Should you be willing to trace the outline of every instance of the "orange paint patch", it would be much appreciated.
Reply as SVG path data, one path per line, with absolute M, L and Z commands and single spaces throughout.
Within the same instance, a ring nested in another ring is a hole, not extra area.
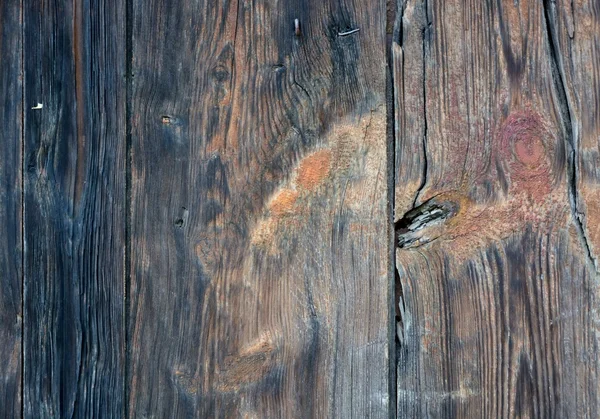
M 329 174 L 331 166 L 331 151 L 327 150 L 320 150 L 308 156 L 301 161 L 298 171 L 297 182 L 298 185 L 308 190 L 312 190 L 318 186 Z
M 277 217 L 281 217 L 287 215 L 294 214 L 295 204 L 298 197 L 298 192 L 290 189 L 283 189 L 274 199 L 271 203 L 269 207 L 272 214 Z

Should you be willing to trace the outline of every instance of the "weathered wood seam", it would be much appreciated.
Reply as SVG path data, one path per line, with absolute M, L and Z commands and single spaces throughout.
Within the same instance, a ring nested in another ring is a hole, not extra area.
M 402 18 L 404 10 L 404 0 L 386 0 L 387 11 L 392 11 L 386 22 L 386 32 L 392 34 L 386 38 L 387 81 L 386 94 L 386 111 L 388 182 L 388 219 L 389 227 L 388 234 L 389 246 L 388 275 L 389 279 L 388 294 L 391 303 L 388 313 L 388 320 L 389 328 L 388 337 L 389 359 L 388 363 L 389 373 L 388 383 L 389 419 L 397 418 L 397 366 L 398 360 L 397 351 L 399 347 L 398 334 L 401 323 L 401 317 L 397 319 L 397 308 L 401 295 L 396 295 L 397 284 L 400 284 L 396 264 L 395 202 L 396 164 L 396 105 L 395 100 L 397 92 L 397 82 L 395 78 L 394 45 L 395 41 L 402 42 Z
M 573 219 L 579 237 L 586 252 L 588 258 L 594 267 L 595 271 L 598 272 L 597 258 L 592 254 L 587 235 L 582 219 L 585 215 L 578 210 L 577 176 L 578 166 L 577 160 L 578 146 L 578 136 L 576 131 L 573 127 L 572 120 L 573 110 L 567 94 L 567 88 L 564 81 L 565 78 L 562 63 L 559 59 L 560 53 L 557 38 L 555 0 L 544 0 L 542 4 L 546 26 L 549 53 L 551 61 L 552 71 L 552 76 L 558 96 L 559 109 L 565 126 L 566 144 L 569 148 L 569 155 L 567 160 L 568 186 L 569 199 Z
M 421 181 L 413 199 L 412 207 L 395 223 L 396 234 L 395 241 L 396 248 L 402 248 L 406 246 L 399 244 L 399 230 L 405 223 L 401 220 L 406 220 L 415 216 L 414 212 L 419 206 L 418 204 L 420 195 L 427 185 L 428 166 L 427 155 L 428 122 L 427 107 L 427 79 L 426 75 L 427 57 L 427 53 L 430 43 L 430 32 L 432 24 L 431 18 L 429 15 L 429 7 L 428 0 L 423 0 L 423 6 L 426 23 L 421 32 L 422 38 L 422 76 L 423 116 L 424 130 L 422 140 L 423 163 Z M 402 295 L 403 294 L 401 281 L 397 272 L 396 279 L 398 282 L 396 289 L 399 290 L 396 300 L 399 310 L 399 317 L 403 316 L 406 310 Z M 402 48 L 403 36 L 403 20 L 405 8 L 403 2 L 398 23 L 398 43 Z M 400 317 L 397 327 L 399 343 L 401 344 L 403 340 L 403 323 Z M 447 219 L 444 215 L 442 218 Z M 407 244 L 410 246 L 412 242 Z
M 404 340 L 404 325 L 403 316 L 405 311 L 402 282 L 396 264 L 395 253 L 393 258 L 394 282 L 394 312 L 397 313 L 396 317 L 396 333 L 394 357 L 394 370 L 396 371 L 398 367 L 398 350 L 402 347 Z M 392 88 L 392 99 L 390 102 L 394 107 L 392 110 L 393 125 L 392 134 L 394 149 L 395 149 L 398 139 L 396 138 L 397 124 L 395 105 L 395 99 L 399 94 L 403 94 L 404 90 L 398 91 L 398 83 L 403 83 L 403 80 L 395 80 L 394 75 L 393 51 L 390 47 L 389 53 L 392 66 L 390 73 Z M 404 0 L 397 0 L 397 15 L 394 24 L 392 46 L 395 41 L 402 50 L 404 31 L 403 24 L 404 14 L 406 9 Z M 397 236 L 395 222 L 395 213 L 393 213 L 394 231 L 393 237 L 394 245 L 394 254 L 397 247 Z M 394 179 L 394 184 L 395 180 L 396 169 L 395 165 L 396 161 L 395 156 L 391 160 Z M 395 200 L 395 184 L 392 190 L 392 194 Z M 396 411 L 395 416 L 397 416 L 397 400 L 393 398 L 396 405 Z M 396 375 L 395 389 L 397 390 L 397 377 Z M 392 213 L 395 208 L 395 202 L 392 206 Z M 403 66 L 404 56 L 400 65 Z
M 125 238 L 124 299 L 123 308 L 124 346 L 123 397 L 124 405 L 123 418 L 129 417 L 129 387 L 131 343 L 130 332 L 131 323 L 130 316 L 131 294 L 131 243 L 132 221 L 132 164 L 133 160 L 132 149 L 132 103 L 133 53 L 133 0 L 125 0 L 125 70 L 125 155 Z
M 422 140 L 423 160 L 423 165 L 421 183 L 416 192 L 412 206 L 413 210 L 417 205 L 420 196 L 427 183 L 428 164 L 427 155 L 428 118 L 427 113 L 427 95 L 426 60 L 427 50 L 429 47 L 429 32 L 432 24 L 428 12 L 428 1 L 424 0 L 423 5 L 425 12 L 426 25 L 422 31 L 422 53 L 423 67 L 422 71 L 423 75 L 422 84 L 423 106 L 423 111 L 424 131 Z
M 21 142 L 21 204 L 20 212 L 21 220 L 21 288 L 20 292 L 21 296 L 21 316 L 20 320 L 21 342 L 21 354 L 20 359 L 21 365 L 20 388 L 21 410 L 20 408 L 21 418 L 24 418 L 25 412 L 24 396 L 25 372 L 24 368 L 25 364 L 24 328 L 25 304 L 24 287 L 25 289 L 25 186 L 25 169 L 26 165 L 25 146 L 25 84 L 24 80 L 25 76 L 25 9 L 24 0 L 20 0 L 20 4 L 21 54 L 21 63 L 20 68 L 23 79 L 21 83 Z

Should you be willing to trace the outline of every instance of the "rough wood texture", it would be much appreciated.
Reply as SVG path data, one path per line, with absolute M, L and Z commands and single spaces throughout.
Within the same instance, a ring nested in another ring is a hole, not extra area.
M 388 254 L 386 213 L 385 2 L 317 1 L 306 3 L 294 1 L 178 1 L 136 0 L 133 7 L 132 174 L 131 338 L 129 387 L 130 415 L 136 417 L 345 417 L 388 417 L 390 404 L 388 393 Z M 294 18 L 299 20 L 300 34 L 295 35 Z
M 598 377 L 598 280 L 587 247 L 593 247 L 594 239 L 586 239 L 586 231 L 595 228 L 593 205 L 598 205 L 598 196 L 584 192 L 584 185 L 592 191 L 599 178 L 582 172 L 584 166 L 591 169 L 598 152 L 597 120 L 596 87 L 584 86 L 597 74 L 596 55 L 597 20 L 592 5 L 573 14 L 581 5 L 560 5 L 557 19 L 553 4 L 534 1 L 451 1 L 407 1 L 401 4 L 394 48 L 397 142 L 397 175 L 396 195 L 398 294 L 402 296 L 400 343 L 398 350 L 398 417 L 597 417 L 599 397 Z M 569 39 L 569 30 L 586 27 L 585 35 Z M 578 211 L 586 211 L 588 225 L 582 225 Z
M 24 417 L 29 418 L 68 417 L 123 417 L 124 348 L 123 300 L 124 296 L 125 186 L 125 43 L 123 3 L 100 0 L 50 1 L 24 1 L 25 164 L 24 229 L 25 257 L 24 298 Z
M 586 243 L 586 250 L 598 269 L 598 255 L 600 251 L 600 81 L 600 4 L 596 1 L 561 1 L 549 3 L 547 8 L 549 21 L 552 29 L 551 34 L 557 62 L 558 77 L 564 88 L 566 116 L 569 120 L 571 145 L 573 152 L 572 161 L 573 174 L 572 183 L 574 188 L 573 201 L 581 227 L 580 232 Z
M 18 1 L 0 0 L 0 69 L 0 174 L 0 230 L 2 234 L 0 240 L 0 418 L 17 418 L 21 417 L 22 331 L 22 291 L 21 287 L 22 275 L 22 179 L 21 175 L 23 130 L 22 123 L 22 81 L 21 77 L 22 59 L 22 30 L 21 7 Z

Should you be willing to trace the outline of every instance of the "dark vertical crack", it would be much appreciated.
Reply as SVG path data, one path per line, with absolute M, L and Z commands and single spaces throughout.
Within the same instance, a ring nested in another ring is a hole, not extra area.
M 398 343 L 396 334 L 398 322 L 396 309 L 398 298 L 397 291 L 399 283 L 397 279 L 397 273 L 395 255 L 396 248 L 395 241 L 395 227 L 394 223 L 396 168 L 396 119 L 395 98 L 397 94 L 397 82 L 394 78 L 394 68 L 393 45 L 398 39 L 401 46 L 402 38 L 402 21 L 404 9 L 404 0 L 387 0 L 387 26 L 386 31 L 388 35 L 386 41 L 387 74 L 386 78 L 388 85 L 386 89 L 387 101 L 387 126 L 388 196 L 388 241 L 389 245 L 388 252 L 389 261 L 388 270 L 388 294 L 391 299 L 388 312 L 388 337 L 389 359 L 388 367 L 389 373 L 389 389 L 388 393 L 389 407 L 389 417 L 393 419 L 397 418 L 397 357 Z
M 21 165 L 20 169 L 21 179 L 21 258 L 21 311 L 20 315 L 21 349 L 20 359 L 21 365 L 20 387 L 21 407 L 21 418 L 25 418 L 25 402 L 24 395 L 25 391 L 24 387 L 25 383 L 25 289 L 25 172 L 25 139 L 26 141 L 25 132 L 25 79 L 25 16 L 24 0 L 20 0 L 21 48 L 21 61 L 20 65 L 21 77 L 21 153 Z
M 73 41 L 74 73 L 76 106 L 75 107 L 76 120 L 77 156 L 75 166 L 76 173 L 73 192 L 73 200 L 72 217 L 76 217 L 77 212 L 84 186 L 85 170 L 85 143 L 86 139 L 85 132 L 85 111 L 86 106 L 85 102 L 84 61 L 84 19 L 82 7 L 79 1 L 73 0 Z
M 423 112 L 424 130 L 422 140 L 423 166 L 421 181 L 414 198 L 412 208 L 416 207 L 420 196 L 427 183 L 428 166 L 427 151 L 428 126 L 427 105 L 427 93 L 426 62 L 427 49 L 429 45 L 429 41 L 431 22 L 428 10 L 428 1 L 424 0 L 423 4 L 426 20 L 426 25 L 422 30 L 422 77 L 423 75 L 422 84 Z
M 129 411 L 129 391 L 128 387 L 130 370 L 130 314 L 131 298 L 130 294 L 131 290 L 131 244 L 132 200 L 132 83 L 134 75 L 133 72 L 133 0 L 126 0 L 125 3 L 125 38 L 126 54 L 125 58 L 126 92 L 126 101 L 125 105 L 126 125 L 125 141 L 126 155 L 125 191 L 126 197 L 125 232 L 125 270 L 124 297 L 124 313 L 123 317 L 125 334 L 123 351 L 124 357 L 123 398 L 123 417 L 127 419 Z
M 578 141 L 577 134 L 572 122 L 573 112 L 567 93 L 564 78 L 563 69 L 560 62 L 558 47 L 558 37 L 555 25 L 556 13 L 554 0 L 544 0 L 543 5 L 552 69 L 552 74 L 558 97 L 562 119 L 565 126 L 566 142 L 569 149 L 567 162 L 568 185 L 569 200 L 573 219 L 579 236 L 587 255 L 587 256 L 597 272 L 597 262 L 592 253 L 582 220 L 585 215 L 579 212 L 578 207 L 577 179 L 578 167 L 577 155 L 578 147 Z

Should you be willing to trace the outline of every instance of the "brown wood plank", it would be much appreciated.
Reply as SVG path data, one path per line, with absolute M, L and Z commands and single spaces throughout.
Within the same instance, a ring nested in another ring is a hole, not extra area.
M 572 201 L 576 209 L 579 225 L 579 233 L 586 244 L 586 250 L 598 270 L 598 255 L 600 251 L 600 28 L 600 5 L 594 1 L 561 1 L 549 3 L 547 8 L 553 43 L 553 52 L 556 56 L 557 64 L 557 78 L 563 87 L 565 97 L 564 106 L 570 129 L 569 134 L 570 149 L 573 153 L 572 172 Z
M 398 349 L 398 417 L 596 417 L 598 409 L 598 286 L 596 274 L 572 203 L 574 160 L 569 158 L 573 129 L 559 73 L 560 67 L 548 23 L 550 4 L 534 1 L 405 1 L 399 17 L 395 50 L 395 93 L 402 112 L 397 115 L 398 139 L 397 179 L 406 180 L 412 195 L 396 185 L 398 294 L 402 295 L 401 343 Z M 420 150 L 425 150 L 424 159 L 405 155 L 404 150 Z M 412 167 L 419 162 L 426 176 Z
M 600 251 L 600 126 L 600 4 L 596 1 L 567 1 L 547 2 L 546 9 L 556 67 L 555 78 L 561 90 L 564 117 L 567 123 L 570 167 L 570 197 L 575 217 L 578 235 L 583 244 L 582 256 L 587 257 L 594 265 L 598 279 L 598 255 Z M 581 324 L 574 330 L 575 344 L 584 341 L 583 348 L 592 348 L 583 353 L 588 362 L 580 364 L 577 373 L 578 381 L 573 383 L 588 393 L 577 397 L 579 416 L 597 417 L 600 403 L 599 390 L 600 369 L 595 361 L 598 351 L 598 299 L 595 294 L 582 294 L 591 301 L 578 309 Z
M 125 165 L 125 27 L 123 2 L 109 2 L 102 0 L 24 1 L 25 165 L 25 185 L 24 233 L 25 247 L 24 320 L 24 416 L 34 418 L 61 417 L 122 417 L 124 412 L 124 323 Z
M 129 391 L 131 417 L 388 417 L 390 406 L 388 391 L 389 310 L 385 85 L 385 37 L 386 11 L 384 2 L 318 1 L 182 1 L 134 0 L 133 10 L 132 167 L 131 340 Z M 295 35 L 294 19 L 299 19 L 300 33 Z
M 17 1 L 0 1 L 0 69 L 0 123 L 2 130 L 0 137 L 0 229 L 2 233 L 0 240 L 0 418 L 21 418 L 21 389 L 22 367 L 21 357 L 22 341 L 22 178 L 21 174 L 22 162 L 22 144 L 23 134 L 22 117 L 23 107 L 21 70 L 22 66 L 22 5 Z

